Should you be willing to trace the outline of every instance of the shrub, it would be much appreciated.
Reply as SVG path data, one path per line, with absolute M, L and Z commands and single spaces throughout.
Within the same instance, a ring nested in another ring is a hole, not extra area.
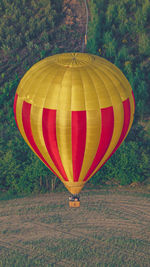
M 148 56 L 150 55 L 150 40 L 147 34 L 145 33 L 141 33 L 139 36 L 139 53 L 143 55 Z
M 149 156 L 143 151 L 138 143 L 133 141 L 127 142 L 129 143 L 124 142 L 121 146 L 108 161 L 102 168 L 99 172 L 96 173 L 91 181 L 91 183 L 95 183 L 95 184 L 103 182 L 107 180 L 115 179 L 117 181 L 122 185 L 126 185 L 131 183 L 134 182 L 141 182 L 147 178 L 148 176 L 148 169 L 150 172 L 150 167 Z
M 93 0 L 92 2 L 91 0 L 90 4 L 91 16 L 91 20 L 88 25 L 88 35 L 87 50 L 88 52 L 96 54 L 98 49 L 97 38 L 98 40 L 99 33 L 98 35 L 99 20 L 98 9 L 97 11 L 96 5 Z
M 127 61 L 129 57 L 128 49 L 123 45 L 119 51 L 118 54 L 118 58 L 122 61 Z
M 113 36 L 112 32 L 108 31 L 105 33 L 104 34 L 103 40 L 104 44 L 106 57 L 109 59 L 115 58 L 116 54 L 117 44 L 116 40 L 111 36 Z
M 113 24 L 113 19 L 114 21 L 117 16 L 117 5 L 116 4 L 112 4 L 110 3 L 107 8 L 106 15 L 106 22 L 108 26 L 112 24 Z
M 149 0 L 145 0 L 142 7 L 142 13 L 145 26 L 147 26 L 149 22 L 150 16 L 150 4 Z

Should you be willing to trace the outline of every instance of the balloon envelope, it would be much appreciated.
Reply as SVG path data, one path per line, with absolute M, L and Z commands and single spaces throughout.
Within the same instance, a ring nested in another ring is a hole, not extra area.
M 24 139 L 34 152 L 53 173 L 57 175 L 71 193 L 78 194 L 84 185 L 105 163 L 121 144 L 127 135 L 132 125 L 135 108 L 133 91 L 129 83 L 121 71 L 114 65 L 103 58 L 94 55 L 79 53 L 66 53 L 48 57 L 32 66 L 27 72 L 21 80 L 17 89 L 14 102 L 14 112 L 17 125 Z

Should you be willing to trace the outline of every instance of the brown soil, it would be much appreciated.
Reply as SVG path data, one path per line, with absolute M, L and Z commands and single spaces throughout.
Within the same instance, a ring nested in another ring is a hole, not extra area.
M 80 36 L 78 39 L 78 45 L 74 45 L 72 46 L 73 48 L 78 47 L 78 51 L 80 51 L 81 53 L 82 48 L 82 44 L 84 40 L 86 27 L 86 10 L 84 1 L 74 0 L 64 0 L 64 7 L 63 9 L 65 14 L 64 21 L 63 23 L 67 25 L 71 26 L 72 33 L 78 33 L 78 36 Z
M 39 249 L 44 249 L 47 245 L 48 240 L 53 240 L 53 242 L 60 240 L 75 240 L 86 241 L 87 244 L 92 244 L 92 248 L 102 247 L 106 247 L 106 241 L 112 238 L 126 238 L 134 240 L 142 240 L 146 245 L 144 250 L 136 252 L 136 257 L 139 257 L 140 260 L 149 257 L 150 261 L 149 247 L 146 246 L 150 246 L 150 199 L 142 196 L 123 193 L 98 191 L 94 192 L 83 191 L 82 195 L 80 208 L 69 208 L 68 203 L 68 193 L 53 193 L 27 198 L 5 201 L 0 202 L 0 247 L 10 250 L 18 250 L 23 254 L 27 255 L 32 258 L 36 257 L 37 258 L 46 257 L 39 254 L 38 243 L 43 242 Z M 124 248 L 124 254 L 130 256 L 133 252 L 131 248 Z M 70 266 L 69 261 L 61 259 L 61 265 L 55 265 L 58 266 Z M 51 256 L 57 259 L 57 252 L 51 252 Z M 115 249 L 119 249 L 118 245 L 115 243 Z M 70 265 L 71 266 L 78 266 L 76 265 Z

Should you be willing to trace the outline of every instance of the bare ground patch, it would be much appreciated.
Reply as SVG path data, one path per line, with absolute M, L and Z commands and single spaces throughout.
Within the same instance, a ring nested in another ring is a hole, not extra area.
M 76 209 L 68 207 L 68 193 L 53 193 L 27 198 L 5 201 L 1 201 L 0 206 L 0 266 L 13 266 L 14 262 L 18 267 L 21 261 L 24 266 L 143 266 L 150 266 L 150 198 L 142 196 L 129 194 L 120 194 L 116 192 L 104 192 L 100 191 L 83 191 L 81 198 L 81 207 Z

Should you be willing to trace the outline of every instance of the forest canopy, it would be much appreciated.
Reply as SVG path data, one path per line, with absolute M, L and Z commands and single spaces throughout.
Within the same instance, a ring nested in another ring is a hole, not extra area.
M 58 53 L 74 51 L 81 52 L 84 35 L 84 31 L 79 30 L 76 17 L 71 14 L 69 19 L 70 23 L 66 23 L 66 11 L 69 7 L 69 1 L 57 0 L 18 0 L 14 1 L 10 0 L 1 0 L 0 5 L 0 14 L 1 18 L 0 27 L 0 44 L 1 48 L 0 52 L 1 58 L 0 67 L 0 73 L 1 77 L 0 81 L 1 91 L 0 100 L 1 108 L 0 112 L 1 118 L 0 133 L 1 131 L 0 156 L 0 190 L 10 191 L 16 193 L 26 192 L 27 193 L 43 191 L 51 189 L 59 181 L 32 152 L 22 138 L 15 123 L 13 112 L 13 104 L 15 92 L 21 78 L 32 65 L 44 57 Z M 100 171 L 95 176 L 89 183 L 100 184 L 112 179 L 123 185 L 135 182 L 143 182 L 148 180 L 150 172 L 150 90 L 149 86 L 150 74 L 150 33 L 149 29 L 150 13 L 150 4 L 148 0 L 126 0 L 118 1 L 110 0 L 106 1 L 102 0 L 89 0 L 88 4 L 90 17 L 89 18 L 87 42 L 86 52 L 96 54 L 109 60 L 122 70 L 129 81 L 134 91 L 136 106 L 136 110 L 134 122 L 129 135 L 125 142 Z M 79 1 L 83 9 L 83 1 Z

